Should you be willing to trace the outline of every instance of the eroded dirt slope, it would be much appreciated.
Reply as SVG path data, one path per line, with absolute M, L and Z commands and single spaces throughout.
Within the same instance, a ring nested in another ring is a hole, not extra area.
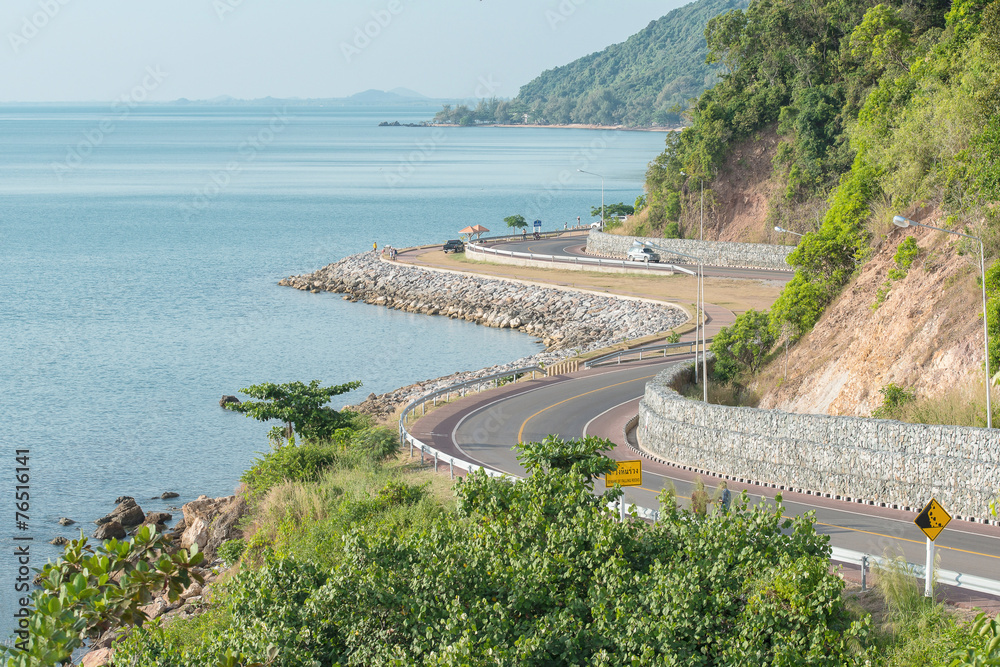
M 788 376 L 783 381 L 784 359 L 780 353 L 760 377 L 757 387 L 766 390 L 759 406 L 803 413 L 867 416 L 882 403 L 879 389 L 891 382 L 917 392 L 918 397 L 936 397 L 956 388 L 981 387 L 983 378 L 983 348 L 980 289 L 978 285 L 978 254 L 960 256 L 956 245 L 947 234 L 912 228 L 892 232 L 862 271 L 829 308 L 813 330 L 788 351 Z M 885 303 L 873 311 L 876 295 L 894 264 L 893 256 L 898 245 L 908 235 L 913 235 L 922 251 L 904 279 L 894 282 Z

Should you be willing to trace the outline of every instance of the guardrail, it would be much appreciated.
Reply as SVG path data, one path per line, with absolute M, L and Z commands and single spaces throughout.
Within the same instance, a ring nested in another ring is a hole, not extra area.
M 502 379 L 511 378 L 515 381 L 521 376 L 531 372 L 533 380 L 536 372 L 545 375 L 545 371 L 542 367 L 535 365 L 501 372 L 455 384 L 428 393 L 411 402 L 404 408 L 399 421 L 399 434 L 401 445 L 409 444 L 411 458 L 415 447 L 420 451 L 421 460 L 423 464 L 425 454 L 433 457 L 436 471 L 439 461 L 449 465 L 451 478 L 454 479 L 456 467 L 471 473 L 476 470 L 482 470 L 488 475 L 496 477 L 510 477 L 515 480 L 519 478 L 492 470 L 452 456 L 435 449 L 410 434 L 406 427 L 406 422 L 420 407 L 421 415 L 426 414 L 426 405 L 431 402 L 435 407 L 442 396 L 448 400 L 453 393 L 463 398 L 474 386 L 480 392 L 484 385 L 491 384 L 495 387 L 500 386 Z
M 669 272 L 678 272 L 695 275 L 695 271 L 679 266 L 671 264 L 642 262 L 637 267 L 637 263 L 624 260 L 595 257 L 568 256 L 531 253 L 503 250 L 482 246 L 470 241 L 466 246 L 467 252 L 470 248 L 474 253 L 499 255 L 532 260 L 566 264 L 603 266 L 625 268 L 639 268 Z
M 936 583 L 991 595 L 1000 596 L 1000 581 L 938 568 L 934 568 L 934 575 Z M 860 566 L 862 579 L 861 584 L 863 590 L 867 590 L 867 574 L 871 566 L 887 568 L 893 565 L 891 560 L 883 557 L 836 547 L 832 547 L 831 560 Z M 925 565 L 906 562 L 905 567 L 912 577 L 922 579 L 926 576 Z
M 428 445 L 409 433 L 405 423 L 420 407 L 424 415 L 426 403 L 432 402 L 435 406 L 442 396 L 449 398 L 451 394 L 466 395 L 468 389 L 489 384 L 499 386 L 504 378 L 516 379 L 528 373 L 546 373 L 540 366 L 527 366 L 447 386 L 429 393 L 413 401 L 404 408 L 399 421 L 399 434 L 402 445 L 409 444 L 411 457 L 414 448 L 419 449 L 423 464 L 425 454 L 433 457 L 436 471 L 440 463 L 449 464 L 452 480 L 456 467 L 469 473 L 479 470 L 492 477 L 503 477 L 518 481 L 519 477 L 487 468 L 441 452 Z M 1000 597 L 1000 581 L 938 568 L 934 569 L 937 583 Z M 891 565 L 890 560 L 883 557 L 832 546 L 831 560 L 861 566 L 862 590 L 867 590 L 867 574 L 872 565 L 887 567 Z M 659 521 L 659 510 L 633 505 L 627 507 L 623 497 L 620 502 L 608 504 L 608 510 L 620 512 L 623 519 L 627 512 L 633 516 L 652 521 Z M 907 570 L 913 577 L 924 578 L 925 570 L 923 565 L 906 563 Z
M 701 342 L 690 341 L 681 343 L 672 343 L 639 347 L 612 352 L 586 361 L 583 366 L 589 369 L 612 360 L 616 360 L 616 364 L 622 363 L 622 357 L 633 355 L 637 355 L 637 360 L 643 360 L 644 356 L 648 357 L 655 356 L 651 353 L 662 351 L 662 357 L 668 356 L 667 350 L 687 347 L 691 353 L 695 353 L 695 347 Z

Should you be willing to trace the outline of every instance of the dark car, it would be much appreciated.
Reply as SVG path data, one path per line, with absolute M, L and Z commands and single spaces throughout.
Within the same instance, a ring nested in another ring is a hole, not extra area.
M 460 240 L 447 240 L 443 246 L 444 253 L 455 252 L 464 252 L 464 243 Z

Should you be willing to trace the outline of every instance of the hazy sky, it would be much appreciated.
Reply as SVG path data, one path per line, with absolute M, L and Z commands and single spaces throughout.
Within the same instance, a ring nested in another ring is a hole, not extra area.
M 513 97 L 521 86 L 543 71 L 623 40 L 687 0 L 334 0 L 1 0 L 0 18 L 3 40 L 0 51 L 0 101 L 71 101 L 116 99 L 141 86 L 148 100 L 205 99 L 225 94 L 237 97 L 343 97 L 371 88 L 387 90 L 403 86 L 432 97 Z

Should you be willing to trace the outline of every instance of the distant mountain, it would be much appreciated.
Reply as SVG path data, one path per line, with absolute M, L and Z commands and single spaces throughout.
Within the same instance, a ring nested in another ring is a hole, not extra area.
M 270 97 L 251 99 L 240 99 L 227 95 L 222 95 L 206 100 L 192 100 L 182 98 L 166 104 L 179 105 L 242 106 L 270 106 L 284 104 L 300 106 L 426 106 L 430 104 L 454 102 L 453 100 L 429 98 L 415 91 L 404 88 L 396 88 L 390 91 L 371 89 L 357 93 L 347 98 L 280 98 Z
M 416 92 L 403 88 L 397 88 L 391 91 L 386 91 L 371 89 L 356 94 L 346 98 L 346 102 L 360 104 L 380 104 L 378 105 L 423 102 L 428 102 L 432 100 Z
M 479 123 L 580 124 L 643 126 L 678 124 L 681 120 L 679 111 L 717 81 L 718 66 L 704 63 L 708 52 L 704 31 L 709 19 L 734 9 L 746 8 L 749 0 L 697 0 L 662 17 L 625 41 L 543 73 L 520 89 L 518 96 L 509 102 L 490 100 L 475 109 L 462 105 L 456 108 L 446 107 L 434 120 L 469 125 Z
M 572 122 L 608 125 L 645 125 L 674 123 L 681 119 L 671 108 L 684 105 L 716 82 L 718 67 L 705 64 L 708 50 L 704 34 L 705 26 L 711 18 L 733 9 L 742 9 L 748 5 L 747 0 L 699 0 L 667 14 L 624 42 L 579 59 L 567 65 L 547 71 L 521 88 L 515 100 L 528 107 L 529 121 L 559 124 Z
M 402 87 L 398 87 L 388 91 L 388 92 L 404 98 L 409 98 L 425 100 L 431 99 L 413 90 Z

